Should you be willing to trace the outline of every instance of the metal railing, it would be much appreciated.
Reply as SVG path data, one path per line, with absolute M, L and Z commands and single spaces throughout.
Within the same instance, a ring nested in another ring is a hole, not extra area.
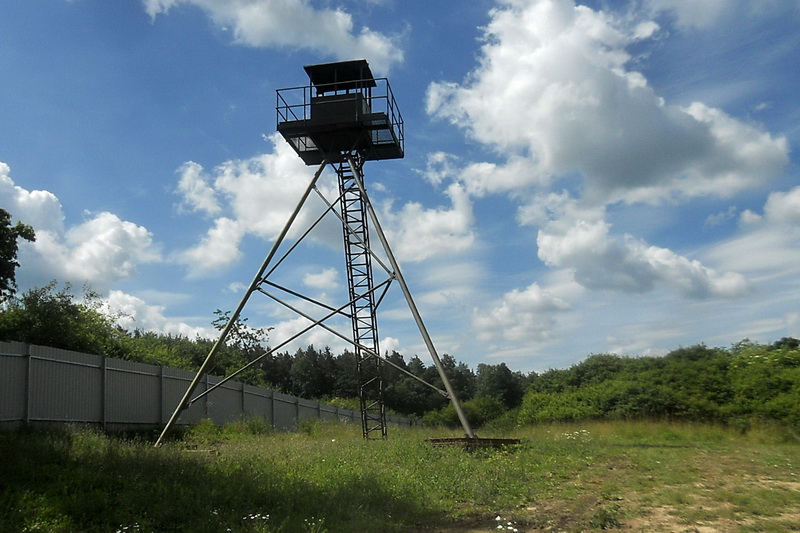
M 311 120 L 312 100 L 314 93 L 337 94 L 346 94 L 361 93 L 365 98 L 372 113 L 384 113 L 387 117 L 395 138 L 402 150 L 404 143 L 404 121 L 398 107 L 392 90 L 387 78 L 376 78 L 372 80 L 362 80 L 366 83 L 374 80 L 375 86 L 348 90 L 324 92 L 327 85 L 307 85 L 280 89 L 276 90 L 276 127 L 282 123 Z

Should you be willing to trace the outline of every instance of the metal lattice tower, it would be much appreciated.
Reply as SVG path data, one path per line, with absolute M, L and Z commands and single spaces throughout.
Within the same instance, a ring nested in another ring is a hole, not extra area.
M 404 154 L 404 124 L 386 78 L 374 78 L 365 59 L 307 66 L 303 68 L 309 76 L 309 85 L 277 90 L 276 95 L 277 129 L 306 165 L 318 165 L 318 169 L 238 306 L 199 370 L 163 431 L 157 445 L 177 419 L 182 410 L 267 356 L 315 327 L 321 327 L 353 345 L 356 356 L 363 435 L 365 439 L 385 438 L 387 434 L 381 367 L 388 364 L 431 387 L 450 399 L 469 439 L 476 439 L 459 403 L 369 199 L 363 179 L 363 166 L 366 161 L 403 158 Z M 349 300 L 339 307 L 320 302 L 273 281 L 272 274 L 297 245 L 329 213 L 334 213 L 342 223 Z M 272 348 L 214 386 L 193 398 L 193 394 L 218 350 L 225 342 L 251 295 L 258 291 L 308 320 L 310 325 Z M 381 301 L 394 281 L 399 285 L 446 390 L 441 390 L 381 357 L 376 314 Z M 279 258 L 278 251 L 312 192 L 318 194 L 328 208 L 283 256 Z M 331 202 L 321 194 L 316 184 L 325 168 L 330 165 L 338 176 L 338 198 Z M 278 296 L 275 290 L 318 307 L 324 315 L 316 318 Z M 347 317 L 352 325 L 350 337 L 325 323 L 335 317 Z M 385 258 L 380 260 L 370 245 L 371 234 L 379 239 Z M 373 277 L 373 261 L 387 274 L 384 281 L 376 281 Z
M 381 359 L 372 354 L 380 354 L 371 258 L 366 202 L 356 182 L 353 170 L 350 166 L 350 160 L 346 159 L 336 165 L 340 195 L 340 212 L 343 220 L 345 256 L 350 300 L 350 309 L 359 383 L 359 395 L 362 418 L 362 428 L 365 439 L 378 435 L 382 438 L 386 438 L 386 423 L 383 396 L 383 382 L 381 374 Z

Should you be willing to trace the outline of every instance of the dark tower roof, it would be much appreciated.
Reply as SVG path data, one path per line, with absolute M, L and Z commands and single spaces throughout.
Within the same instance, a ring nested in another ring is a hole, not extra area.
M 304 69 L 308 75 L 311 83 L 317 90 L 318 95 L 327 92 L 376 87 L 375 79 L 366 60 L 356 60 L 310 65 L 305 66 Z

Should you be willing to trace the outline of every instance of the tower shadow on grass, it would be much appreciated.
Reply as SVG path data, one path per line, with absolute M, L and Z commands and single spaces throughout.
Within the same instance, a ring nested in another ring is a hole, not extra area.
M 176 445 L 154 449 L 150 442 L 114 438 L 93 431 L 72 429 L 46 432 L 23 430 L 0 435 L 0 531 L 85 532 L 214 532 L 405 531 L 424 528 L 424 524 L 442 519 L 441 515 L 425 508 L 425 504 L 412 494 L 399 494 L 385 488 L 377 478 L 356 472 L 340 475 L 334 483 L 322 479 L 317 483 L 264 459 L 200 451 L 188 452 Z

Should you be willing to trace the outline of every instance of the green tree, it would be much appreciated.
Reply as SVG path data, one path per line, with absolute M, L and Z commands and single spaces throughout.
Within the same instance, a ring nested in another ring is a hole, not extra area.
M 318 399 L 331 396 L 334 389 L 333 377 L 334 371 L 334 358 L 328 346 L 321 352 L 315 349 L 312 344 L 305 349 L 297 349 L 290 372 L 292 384 L 291 394 L 302 397 Z
M 357 373 L 356 353 L 346 350 L 334 359 L 333 396 L 341 398 L 353 398 L 358 396 L 359 386 L 359 381 Z
M 454 357 L 448 354 L 443 354 L 440 358 L 443 370 L 449 381 L 457 397 L 462 401 L 470 399 L 474 396 L 475 384 L 475 375 L 471 369 L 465 363 L 456 361 Z M 426 381 L 439 388 L 444 390 L 444 384 L 435 365 L 431 364 L 426 370 Z
M 289 393 L 292 387 L 291 370 L 294 360 L 291 354 L 287 352 L 272 352 L 260 360 L 259 366 L 264 373 L 266 380 L 270 387 L 284 393 Z
M 273 328 L 255 328 L 248 325 L 248 318 L 243 318 L 239 316 L 230 329 L 226 338 L 226 344 L 240 351 L 255 357 L 262 354 L 265 350 L 264 346 L 268 338 L 268 332 Z M 222 331 L 226 326 L 230 320 L 231 312 L 217 309 L 213 312 L 216 318 L 211 322 L 215 329 Z
M 476 383 L 476 396 L 493 398 L 509 409 L 519 406 L 523 399 L 525 378 L 519 373 L 512 372 L 504 363 L 492 365 L 482 363 L 477 366 Z
M 63 289 L 56 291 L 56 282 L 54 281 L 43 287 L 29 290 L 20 297 L 11 299 L 4 310 L 0 313 L 0 340 L 12 340 L 94 354 L 125 358 L 130 352 L 127 333 L 117 326 L 115 318 L 101 312 L 101 302 L 98 294 L 86 288 L 81 301 L 76 301 L 68 283 Z
M 385 382 L 385 399 L 387 407 L 401 414 L 408 415 L 423 416 L 427 411 L 442 408 L 448 400 L 432 389 L 415 379 L 405 374 L 398 372 L 395 380 Z M 407 365 L 400 354 L 395 353 L 389 358 L 396 362 L 403 361 L 402 366 L 415 376 L 427 381 L 439 378 L 433 366 L 427 367 L 417 355 L 411 357 Z
M 35 233 L 33 228 L 18 221 L 16 225 L 11 226 L 11 214 L 0 207 L 0 303 L 9 300 L 16 292 L 16 268 L 20 266 L 17 260 L 18 242 L 20 238 L 31 242 L 35 241 Z

